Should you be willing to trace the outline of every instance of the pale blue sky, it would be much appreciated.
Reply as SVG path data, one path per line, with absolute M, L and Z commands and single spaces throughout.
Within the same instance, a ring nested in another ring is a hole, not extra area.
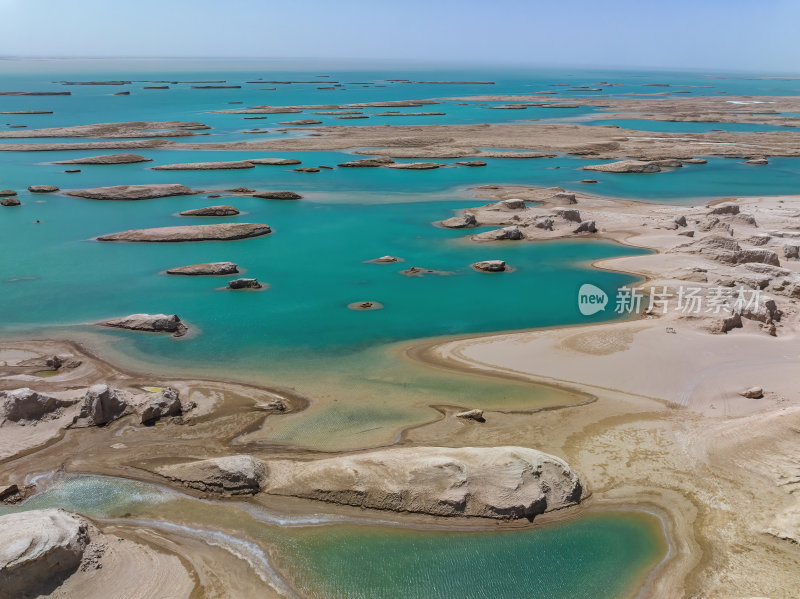
M 4 26 L 0 41 L 0 56 L 336 57 L 446 61 L 470 63 L 508 63 L 544 66 L 640 67 L 795 73 L 800 71 L 800 0 L 674 0 L 661 2 L 642 0 L 453 0 L 326 0 L 267 1 L 251 0 L 0 0 L 0 21 Z

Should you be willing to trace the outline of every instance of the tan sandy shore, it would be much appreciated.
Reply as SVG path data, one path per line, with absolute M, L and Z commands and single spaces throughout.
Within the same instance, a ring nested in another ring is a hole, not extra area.
M 452 435 L 457 443 L 498 443 L 509 437 L 534 437 L 542 450 L 562 455 L 580 472 L 586 472 L 593 494 L 587 505 L 617 504 L 650 505 L 667 516 L 674 554 L 645 597 L 792 597 L 800 584 L 800 510 L 797 456 L 800 452 L 800 393 L 797 365 L 800 358 L 800 338 L 795 296 L 774 295 L 784 313 L 772 337 L 759 321 L 744 319 L 743 327 L 714 335 L 716 317 L 654 312 L 629 321 L 487 336 L 418 346 L 408 355 L 438 367 L 489 373 L 574 388 L 597 396 L 598 402 L 539 415 L 534 419 L 489 413 L 486 426 L 455 431 L 446 421 L 414 431 L 410 439 L 420 443 L 437 436 Z M 676 215 L 686 215 L 692 229 L 714 208 L 665 206 L 585 197 L 569 206 L 598 221 L 599 235 L 655 250 L 655 254 L 602 261 L 598 266 L 641 274 L 649 279 L 639 287 L 662 286 L 675 290 L 682 284 L 706 287 L 727 276 L 730 265 L 676 248 L 690 241 L 668 223 Z M 759 223 L 758 232 L 739 215 L 722 217 L 738 241 L 777 231 L 800 231 L 796 197 L 739 199 L 736 204 Z M 521 221 L 554 209 L 546 204 L 517 211 L 491 205 L 474 211 L 479 223 L 510 224 L 515 212 Z M 497 199 L 512 197 L 546 197 L 552 190 L 508 188 L 480 191 Z M 764 387 L 762 399 L 748 399 L 738 393 L 752 386 Z M 795 277 L 799 261 L 780 259 Z M 697 231 L 698 237 L 715 236 L 713 231 Z

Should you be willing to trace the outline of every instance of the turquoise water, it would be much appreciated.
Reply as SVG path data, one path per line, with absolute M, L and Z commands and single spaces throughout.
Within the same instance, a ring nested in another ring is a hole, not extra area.
M 144 351 L 167 355 L 172 359 L 213 359 L 221 353 L 232 361 L 246 360 L 257 367 L 290 353 L 338 352 L 415 337 L 552 325 L 581 319 L 574 300 L 578 287 L 587 279 L 612 290 L 635 279 L 629 275 L 588 271 L 584 264 L 590 260 L 639 252 L 603 242 L 574 241 L 539 244 L 474 244 L 465 240 L 465 233 L 433 227 L 430 222 L 450 216 L 455 207 L 475 205 L 475 200 L 402 202 L 360 193 L 363 203 L 327 202 L 320 192 L 317 199 L 289 202 L 237 197 L 233 203 L 245 213 L 232 220 L 268 223 L 275 231 L 266 237 L 229 243 L 173 244 L 111 244 L 92 241 L 91 237 L 119 230 L 202 221 L 175 216 L 178 211 L 214 202 L 191 196 L 138 202 L 101 202 L 49 195 L 39 203 L 26 203 L 23 210 L 3 213 L 2 234 L 14 240 L 16 259 L 0 264 L 0 279 L 6 301 L 6 326 L 28 327 L 86 323 L 135 312 L 177 313 L 200 333 L 196 338 L 178 341 L 157 336 L 124 334 Z M 222 289 L 228 278 L 176 277 L 160 274 L 164 269 L 185 264 L 222 260 L 236 261 L 246 273 L 271 286 L 265 291 L 237 293 Z M 517 271 L 493 277 L 471 270 L 470 263 L 489 258 L 505 259 Z M 361 312 L 346 309 L 351 302 L 377 300 L 386 306 L 381 311 Z M 450 274 L 408 278 L 399 272 L 414 265 Z M 381 265 L 363 262 L 387 254 L 404 257 L 405 263 Z M 57 309 L 49 302 L 42 297 L 58 297 Z
M 626 596 L 666 554 L 659 520 L 644 513 L 607 512 L 580 516 L 567 522 L 511 531 L 478 532 L 428 531 L 371 525 L 325 524 L 325 515 L 314 515 L 317 526 L 309 526 L 310 520 L 279 518 L 257 509 L 245 511 L 239 505 L 205 502 L 141 482 L 97 476 L 75 476 L 53 482 L 48 489 L 17 507 L 0 506 L 0 515 L 23 510 L 59 507 L 94 518 L 169 519 L 194 528 L 224 521 L 235 537 L 252 539 L 264 547 L 277 547 L 277 567 L 303 596 L 325 599 L 371 599 L 397 597 L 401 588 L 403 597 L 425 599 L 461 597 L 465 599 L 543 597 L 550 599 L 600 599 Z

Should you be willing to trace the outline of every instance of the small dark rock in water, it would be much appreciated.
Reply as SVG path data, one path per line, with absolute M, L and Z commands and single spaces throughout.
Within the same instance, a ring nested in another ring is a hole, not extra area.
M 374 301 L 364 301 L 360 302 L 355 302 L 348 305 L 348 309 L 359 311 L 365 311 L 378 310 L 384 307 L 381 303 Z
M 6 207 L 19 206 L 22 204 L 16 196 L 11 197 L 5 197 L 0 201 L 0 205 Z
M 0 197 L 13 196 L 17 195 L 17 192 L 13 190 L 0 190 Z
M 396 263 L 402 261 L 402 259 L 394 256 L 387 255 L 374 259 L 366 261 L 372 263 L 383 264 Z
M 35 185 L 28 187 L 28 191 L 32 193 L 50 193 L 59 191 L 58 187 L 50 185 Z
M 394 160 L 388 157 L 375 157 L 373 158 L 368 158 L 349 161 L 338 164 L 339 167 L 348 168 L 371 168 L 383 166 L 394 163 Z
M 488 165 L 485 161 L 479 160 L 473 160 L 471 161 L 460 161 L 456 162 L 457 165 L 473 167 L 480 167 Z
M 476 270 L 483 272 L 503 272 L 507 270 L 507 265 L 505 261 L 501 260 L 485 260 L 487 261 L 482 261 L 472 264 L 472 267 Z
M 68 169 L 63 172 L 67 173 L 78 173 L 82 172 L 81 169 Z
M 329 170 L 333 170 L 333 167 L 328 166 L 324 165 L 321 165 L 317 168 L 322 169 Z
M 599 181 L 592 179 L 585 179 L 581 180 L 581 183 L 585 183 L 590 184 L 596 183 Z
M 229 190 L 228 191 L 232 193 L 253 193 L 256 191 L 255 190 L 245 187 L 240 187 Z
M 202 208 L 183 211 L 179 213 L 182 216 L 213 217 L 217 217 L 232 216 L 240 214 L 239 210 L 232 206 L 228 205 L 221 205 L 219 206 L 211 206 Z
M 408 277 L 422 277 L 429 274 L 432 275 L 448 275 L 452 273 L 445 271 L 441 271 L 430 269 L 412 266 L 405 270 L 399 271 L 399 273 Z
M 213 263 L 203 263 L 173 268 L 166 271 L 167 274 L 172 275 L 203 276 L 228 275 L 239 273 L 238 265 L 232 262 L 215 262 Z
M 757 165 L 768 165 L 768 161 L 766 158 L 762 157 L 755 157 L 744 161 L 744 164 Z
M 130 95 L 130 91 L 126 91 L 122 92 L 118 92 L 113 94 L 113 95 L 118 96 L 126 96 Z
M 241 289 L 261 289 L 262 285 L 258 281 L 257 279 L 251 278 L 241 278 L 239 279 L 233 280 L 228 283 L 228 288 L 236 290 Z
M 315 167 L 307 167 L 305 168 L 300 168 L 292 169 L 296 172 L 309 173 L 316 173 L 320 171 L 320 169 Z
M 270 191 L 264 192 L 255 193 L 254 197 L 266 199 L 287 200 L 296 200 L 303 199 L 301 195 L 291 191 Z
M 208 196 L 209 199 L 216 199 L 221 197 L 221 195 L 217 194 L 213 194 Z

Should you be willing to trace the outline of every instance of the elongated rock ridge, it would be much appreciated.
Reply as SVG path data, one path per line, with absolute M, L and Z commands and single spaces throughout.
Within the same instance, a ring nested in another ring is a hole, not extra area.
M 222 223 L 220 224 L 179 226 L 132 230 L 99 236 L 97 241 L 148 242 L 175 242 L 222 241 L 237 240 L 261 236 L 271 233 L 269 225 L 252 223 Z

